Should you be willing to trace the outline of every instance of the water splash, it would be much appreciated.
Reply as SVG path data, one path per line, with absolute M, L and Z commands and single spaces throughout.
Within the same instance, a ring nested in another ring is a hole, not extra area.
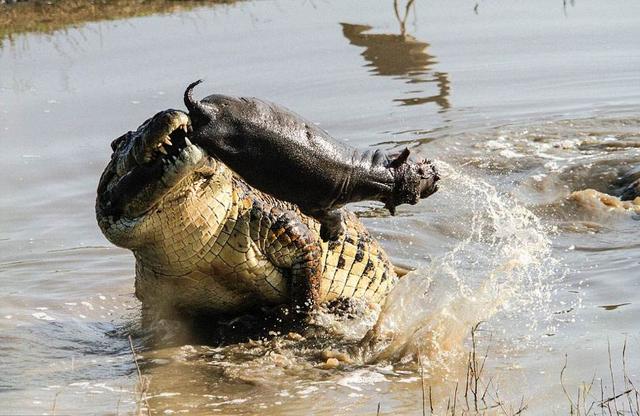
M 446 367 L 449 357 L 459 352 L 471 327 L 481 321 L 487 321 L 499 314 L 519 314 L 518 322 L 527 322 L 528 331 L 535 329 L 540 321 L 549 316 L 548 306 L 558 274 L 556 270 L 557 262 L 551 256 L 551 243 L 546 228 L 537 217 L 510 197 L 499 192 L 495 187 L 484 181 L 461 173 L 447 163 L 439 162 L 438 167 L 444 178 L 441 188 L 456 198 L 446 203 L 459 205 L 461 200 L 467 205 L 451 221 L 463 222 L 465 235 L 453 248 L 424 268 L 412 272 L 403 278 L 389 296 L 374 327 L 360 344 L 365 347 L 365 362 L 391 361 L 396 362 L 414 358 L 417 353 L 425 355 L 429 363 Z

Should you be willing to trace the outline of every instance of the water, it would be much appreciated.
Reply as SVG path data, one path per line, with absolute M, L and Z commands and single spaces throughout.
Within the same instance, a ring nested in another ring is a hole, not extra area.
M 619 390 L 622 346 L 627 341 L 627 373 L 636 381 L 640 370 L 638 319 L 638 215 L 634 206 L 619 206 L 581 190 L 615 193 L 619 176 L 640 162 L 640 45 L 640 4 L 629 0 L 610 4 L 586 0 L 573 3 L 496 1 L 472 2 L 417 1 L 407 12 L 400 3 L 397 18 L 392 2 L 291 2 L 262 1 L 203 7 L 168 14 L 92 23 L 51 33 L 17 34 L 0 47 L 0 231 L 0 394 L 3 414 L 132 413 L 140 407 L 139 382 L 127 335 L 132 334 L 143 376 L 148 377 L 147 401 L 157 414 L 175 412 L 237 414 L 375 414 L 378 405 L 389 414 L 420 414 L 422 393 L 421 373 L 440 408 L 465 379 L 471 327 L 483 320 L 477 335 L 478 351 L 489 349 L 485 373 L 502 400 L 516 408 L 523 396 L 530 414 L 568 414 L 569 404 L 559 384 L 566 354 L 565 386 L 574 395 L 581 383 L 602 377 L 605 393 L 610 394 L 608 343 Z M 402 207 L 394 219 L 364 203 L 353 206 L 397 263 L 417 269 L 402 280 L 377 322 L 381 341 L 364 352 L 356 346 L 376 320 L 374 312 L 351 321 L 321 314 L 315 320 L 323 325 L 300 339 L 285 334 L 255 344 L 206 345 L 189 329 L 167 321 L 165 331 L 169 339 L 151 340 L 139 324 L 139 304 L 133 295 L 133 259 L 129 252 L 111 246 L 100 234 L 92 214 L 96 184 L 109 156 L 109 142 L 157 111 L 180 106 L 183 87 L 200 77 L 212 91 L 268 98 L 295 110 L 351 144 L 392 149 L 406 146 L 436 160 L 444 175 L 440 192 L 415 207 Z M 350 353 L 350 361 L 336 369 L 321 368 L 328 351 Z

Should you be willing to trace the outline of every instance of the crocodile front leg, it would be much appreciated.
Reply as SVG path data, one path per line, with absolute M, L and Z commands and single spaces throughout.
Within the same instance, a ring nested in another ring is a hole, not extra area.
M 254 206 L 251 213 L 252 221 L 260 222 L 257 226 L 261 229 L 262 249 L 266 257 L 277 267 L 283 270 L 290 280 L 289 292 L 292 306 L 295 311 L 301 313 L 309 311 L 319 303 L 320 297 L 320 283 L 322 275 L 322 248 L 318 236 L 314 233 L 291 212 L 276 207 L 266 208 L 260 204 Z

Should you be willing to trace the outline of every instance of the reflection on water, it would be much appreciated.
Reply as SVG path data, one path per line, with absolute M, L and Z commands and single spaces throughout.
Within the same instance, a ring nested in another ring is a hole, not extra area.
M 343 35 L 349 40 L 350 44 L 365 48 L 361 54 L 367 62 L 366 66 L 374 75 L 394 77 L 403 80 L 408 84 L 419 87 L 405 93 L 405 97 L 397 98 L 393 100 L 404 106 L 419 105 L 429 103 L 435 103 L 442 111 L 450 108 L 449 97 L 450 86 L 447 72 L 433 71 L 432 68 L 437 62 L 436 58 L 427 52 L 429 44 L 421 41 L 406 32 L 406 21 L 414 1 L 410 0 L 407 4 L 403 16 L 399 13 L 397 1 L 394 1 L 394 11 L 400 27 L 400 34 L 389 34 L 365 33 L 373 28 L 367 25 L 342 23 Z M 425 95 L 425 91 L 420 84 L 435 84 L 436 93 L 431 95 Z

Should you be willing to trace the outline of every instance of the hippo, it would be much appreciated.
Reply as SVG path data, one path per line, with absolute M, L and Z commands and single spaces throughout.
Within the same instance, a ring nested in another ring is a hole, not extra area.
M 320 236 L 325 241 L 335 240 L 344 230 L 341 207 L 352 202 L 367 201 L 380 201 L 394 215 L 398 204 L 414 204 L 437 191 L 438 174 L 432 163 L 426 159 L 409 160 L 410 151 L 406 148 L 394 156 L 379 150 L 358 150 L 337 140 L 311 122 L 283 107 L 257 98 L 237 97 L 215 94 L 198 101 L 193 98 L 193 88 L 203 81 L 199 80 L 189 85 L 183 95 L 192 125 L 191 140 L 216 157 L 252 186 L 277 198 L 297 205 L 303 213 L 319 221 L 321 225 Z

